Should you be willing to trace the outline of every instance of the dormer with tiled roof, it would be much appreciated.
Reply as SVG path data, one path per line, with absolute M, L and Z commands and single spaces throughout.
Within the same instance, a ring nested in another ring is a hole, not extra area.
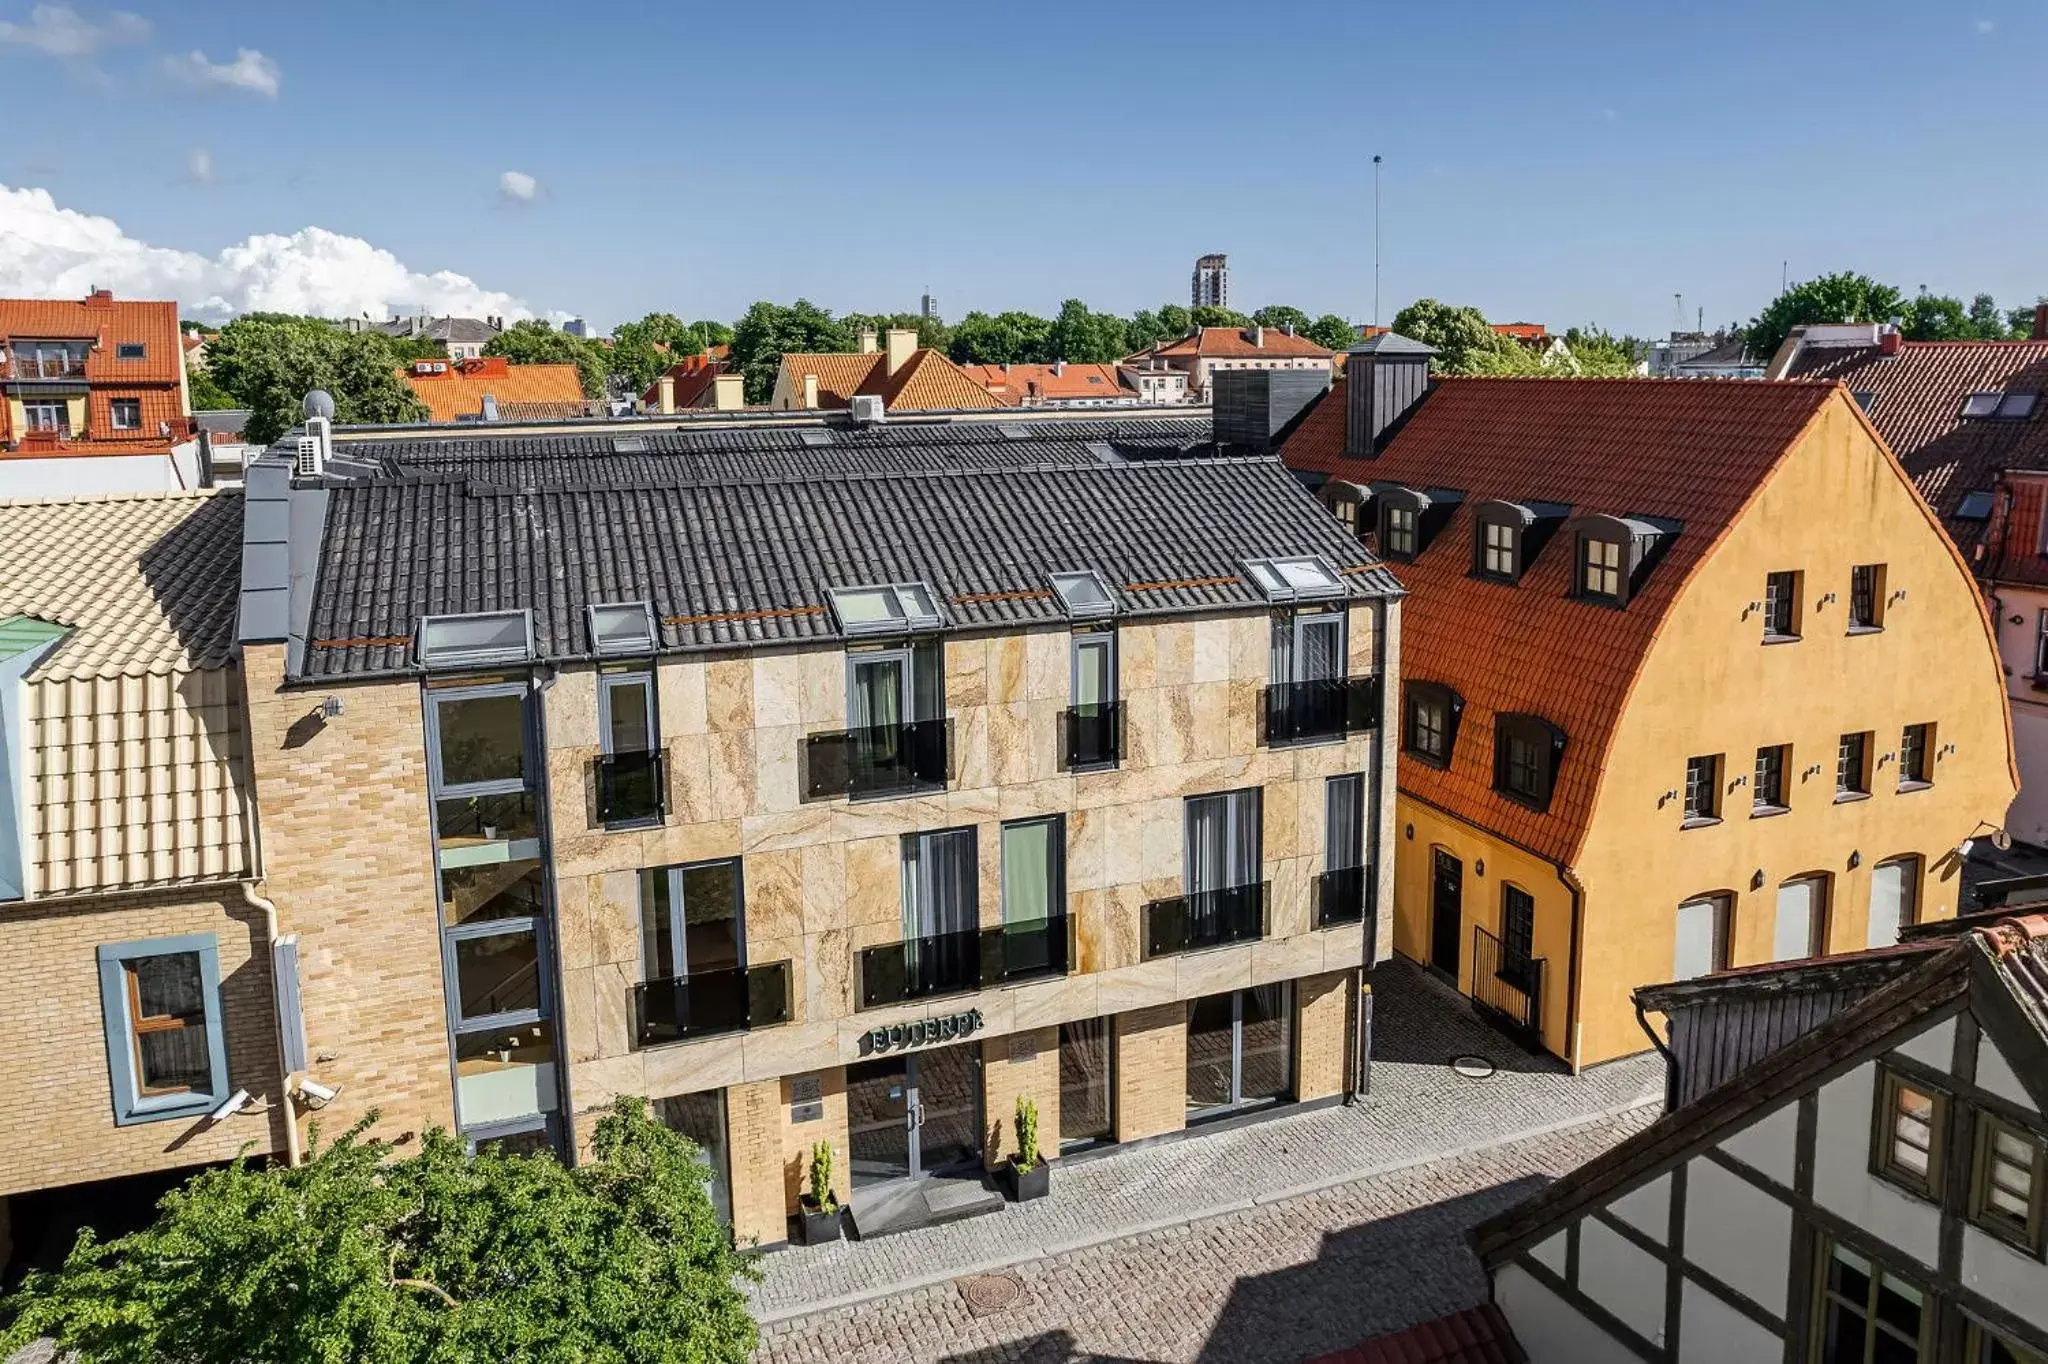
M 82 300 L 0 299 L 0 386 L 6 401 L 0 408 L 0 461 L 11 455 L 46 458 L 60 455 L 169 454 L 174 444 L 191 438 L 190 404 L 185 382 L 184 356 L 174 302 L 118 300 L 107 290 L 96 290 Z

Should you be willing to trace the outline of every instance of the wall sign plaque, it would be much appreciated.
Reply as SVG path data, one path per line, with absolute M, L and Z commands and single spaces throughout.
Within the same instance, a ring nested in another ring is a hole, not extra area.
M 800 1075 L 792 1078 L 790 1082 L 790 1122 L 797 1123 L 817 1120 L 823 1117 L 821 1081 L 817 1075 Z
M 862 1040 L 863 1054 L 876 1055 L 964 1040 L 979 1032 L 983 1025 L 983 1018 L 978 1009 L 971 1009 L 961 1013 L 872 1028 Z

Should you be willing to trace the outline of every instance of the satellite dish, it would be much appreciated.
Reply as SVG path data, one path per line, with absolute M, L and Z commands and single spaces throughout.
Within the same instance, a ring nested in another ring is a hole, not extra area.
M 332 421 L 335 411 L 334 401 L 329 393 L 322 389 L 314 389 L 307 393 L 302 402 L 302 415 L 308 418 L 318 417 Z

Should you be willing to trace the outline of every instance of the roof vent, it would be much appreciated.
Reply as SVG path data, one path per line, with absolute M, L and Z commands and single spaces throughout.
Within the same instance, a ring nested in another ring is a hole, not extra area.
M 854 395 L 849 401 L 851 420 L 857 425 L 880 424 L 884 419 L 884 407 L 882 398 L 875 395 Z
M 488 422 L 496 422 L 499 418 L 499 410 L 497 400 L 493 394 L 485 393 L 481 399 L 482 419 Z

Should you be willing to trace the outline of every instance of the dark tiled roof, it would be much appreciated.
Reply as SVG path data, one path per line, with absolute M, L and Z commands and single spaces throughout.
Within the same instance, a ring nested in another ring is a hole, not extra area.
M 1906 341 L 1889 357 L 1878 346 L 1805 348 L 1795 358 L 1786 377 L 1836 379 L 1867 398 L 1867 413 L 1966 555 L 1983 530 L 1982 522 L 1959 520 L 1954 513 L 1968 492 L 1990 489 L 2001 469 L 2048 469 L 2048 398 L 2039 403 L 2032 417 L 2024 420 L 1962 419 L 1963 398 L 1973 392 L 1994 390 L 2048 392 L 2048 341 Z
M 388 474 L 458 472 L 484 483 L 506 488 L 799 478 L 960 468 L 1007 468 L 1099 462 L 1106 446 L 1111 460 L 1207 453 L 1212 436 L 1207 411 L 1191 417 L 987 422 L 889 422 L 868 427 L 833 425 L 738 425 L 702 430 L 650 427 L 644 431 L 343 440 L 337 449 L 347 457 L 378 462 Z
M 1416 559 L 1396 569 L 1416 600 L 1403 621 L 1402 676 L 1450 684 L 1466 702 L 1451 766 L 1443 771 L 1402 755 L 1399 788 L 1551 859 L 1570 861 L 1584 836 L 1610 736 L 1626 704 L 1628 689 L 1681 585 L 1836 389 L 1829 385 L 1728 380 L 1453 378 L 1438 381 L 1381 454 L 1367 461 L 1344 456 L 1345 384 L 1340 381 L 1311 411 L 1280 451 L 1288 466 L 1363 484 L 1374 481 L 1463 490 L 1465 501 Z M 1554 534 L 1515 587 L 1473 577 L 1473 506 L 1494 499 L 1565 503 L 1572 513 L 1673 519 L 1683 524 L 1622 611 L 1573 597 L 1573 536 Z M 1533 713 L 1564 729 L 1569 740 L 1548 811 L 1538 812 L 1494 791 L 1494 716 L 1502 713 Z
M 1501 1311 L 1493 1303 L 1485 1303 L 1313 1360 L 1310 1364 L 1526 1364 L 1527 1359 Z
M 1184 460 L 659 486 L 563 487 L 521 491 L 487 488 L 455 474 L 332 483 L 303 677 L 385 674 L 411 667 L 411 635 L 424 615 L 529 608 L 543 657 L 576 657 L 588 654 L 587 605 L 649 599 L 659 619 L 663 650 L 696 650 L 839 637 L 828 588 L 890 581 L 930 582 L 955 628 L 992 628 L 1065 619 L 1047 583 L 1051 571 L 1086 568 L 1102 573 L 1128 615 L 1256 608 L 1265 601 L 1241 573 L 1248 556 L 1322 553 L 1336 564 L 1354 598 L 1397 593 L 1399 584 L 1276 461 L 1260 458 Z

